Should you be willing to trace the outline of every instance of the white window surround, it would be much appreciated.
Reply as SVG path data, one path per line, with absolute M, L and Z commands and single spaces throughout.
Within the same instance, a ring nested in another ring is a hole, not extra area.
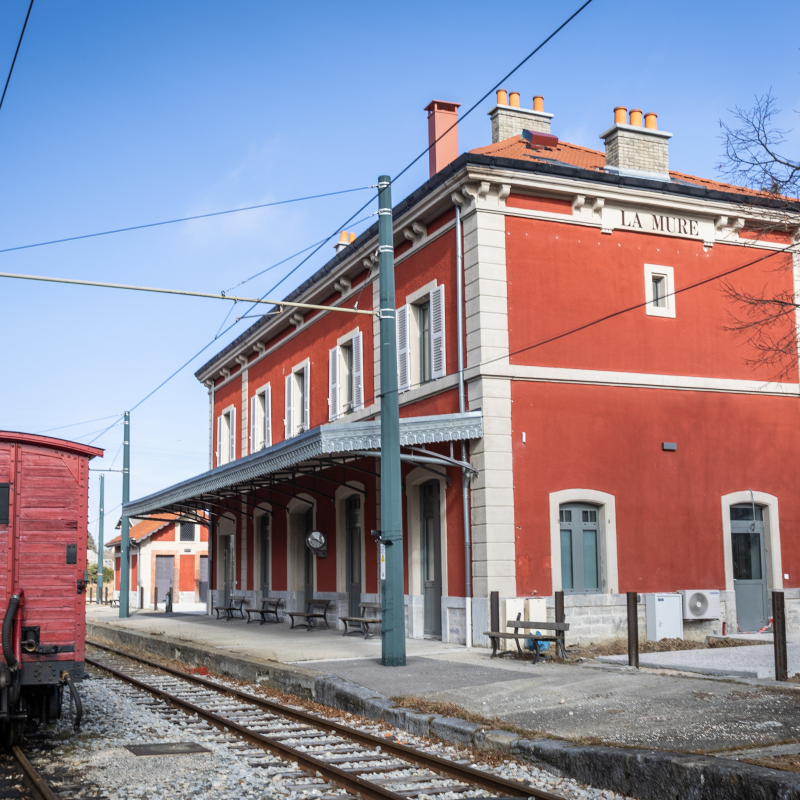
M 271 383 L 267 382 L 254 391 L 250 403 L 250 452 L 253 453 L 272 445 Z
M 328 401 L 329 421 L 333 421 L 343 416 L 347 416 L 364 408 L 364 336 L 361 329 L 357 328 L 337 340 L 337 345 L 329 351 L 328 368 Z M 346 406 L 347 388 L 344 384 L 344 378 L 352 382 L 352 407 L 348 410 Z M 351 348 L 351 372 L 348 376 L 345 371 L 346 365 L 344 348 Z
M 586 503 L 600 506 L 601 526 L 601 594 L 615 594 L 619 592 L 618 574 L 616 516 L 615 497 L 611 494 L 589 489 L 568 489 L 549 493 L 550 531 L 551 563 L 553 592 L 562 591 L 561 562 L 561 547 L 559 511 L 561 505 L 567 503 Z
M 758 491 L 743 490 L 721 496 L 725 587 L 729 592 L 734 590 L 730 511 L 730 506 L 738 504 L 748 504 L 752 502 L 763 508 L 765 538 L 766 570 L 767 586 L 768 590 L 783 591 L 783 578 L 778 506 L 778 497 Z
M 434 381 L 446 376 L 446 316 L 445 311 L 444 286 L 435 279 L 407 295 L 405 303 L 397 309 L 398 330 L 397 334 L 398 350 L 398 391 L 402 393 L 421 385 L 420 379 L 419 316 L 419 306 L 430 300 L 431 375 L 430 380 Z M 439 304 L 434 308 L 434 301 Z
M 293 366 L 291 372 L 285 376 L 285 438 L 291 438 L 310 428 L 310 359 L 306 358 L 301 362 Z M 304 373 L 304 381 L 303 408 L 299 407 L 301 399 L 295 376 L 299 373 Z
M 217 433 L 216 431 L 217 445 L 215 450 L 216 458 L 216 466 L 221 466 L 235 460 L 236 448 L 236 408 L 233 403 L 223 409 L 217 419 Z
M 644 264 L 646 315 L 669 318 L 676 318 L 676 311 L 674 279 L 674 271 L 672 267 L 649 264 Z M 654 306 L 653 280 L 656 276 L 665 278 L 666 289 L 665 304 L 661 306 Z

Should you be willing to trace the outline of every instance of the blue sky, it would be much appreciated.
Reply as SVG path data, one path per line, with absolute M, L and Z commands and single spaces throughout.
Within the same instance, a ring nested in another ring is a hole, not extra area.
M 0 118 L 0 248 L 374 183 L 379 173 L 395 174 L 427 145 L 425 105 L 433 98 L 461 102 L 463 112 L 577 7 L 580 2 L 509 4 L 462 2 L 349 3 L 185 2 L 95 2 L 36 0 Z M 713 177 L 720 154 L 719 118 L 770 88 L 779 99 L 795 154 L 800 150 L 800 48 L 800 3 L 776 0 L 755 14 L 751 3 L 596 1 L 504 85 L 530 107 L 533 94 L 542 94 L 559 138 L 597 149 L 617 104 L 657 111 L 661 128 L 672 132 L 669 163 L 677 170 Z M 220 301 L 176 298 L 0 279 L 0 325 L 5 365 L 0 404 L 0 428 L 36 432 L 120 413 L 133 406 L 216 334 L 229 308 Z M 0 271 L 218 292 L 333 233 L 370 195 L 361 193 L 0 255 Z M 132 497 L 141 496 L 207 469 L 208 396 L 192 372 L 244 327 L 244 321 L 132 414 Z M 5 82 L 29 0 L 5 0 L 0 5 L 0 75 Z M 459 126 L 461 151 L 490 143 L 489 98 Z M 263 294 L 299 262 L 298 258 L 239 288 L 250 296 Z M 283 295 L 323 264 L 334 251 L 330 244 L 275 291 Z M 396 202 L 428 178 L 425 157 L 393 188 Z M 120 475 L 109 472 L 106 482 L 107 527 L 119 517 Z M 123 433 L 117 426 L 96 443 L 108 452 L 95 466 L 111 467 Z M 52 434 L 88 442 L 107 421 L 54 430 Z M 90 519 L 97 517 L 97 474 L 91 485 Z

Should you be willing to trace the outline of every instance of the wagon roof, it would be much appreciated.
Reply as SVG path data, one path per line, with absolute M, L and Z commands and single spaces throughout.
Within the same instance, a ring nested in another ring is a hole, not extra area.
M 9 431 L 0 431 L 0 442 L 21 443 L 47 447 L 59 450 L 66 451 L 85 456 L 89 458 L 100 457 L 105 453 L 103 449 L 80 443 L 37 434 Z

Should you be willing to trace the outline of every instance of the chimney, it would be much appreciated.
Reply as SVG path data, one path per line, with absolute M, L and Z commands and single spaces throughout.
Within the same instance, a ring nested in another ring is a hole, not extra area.
M 669 181 L 668 140 L 673 134 L 657 130 L 657 115 L 652 112 L 644 113 L 644 126 L 642 126 L 642 111 L 638 109 L 631 110 L 629 121 L 626 107 L 619 106 L 614 109 L 614 125 L 599 136 L 605 141 L 606 159 L 606 170 L 622 175 Z
M 431 178 L 459 156 L 457 120 L 459 103 L 433 100 L 425 109 L 428 113 L 429 168 Z
M 543 111 L 543 100 L 542 96 L 533 97 L 533 110 L 520 108 L 520 96 L 518 92 L 509 93 L 502 89 L 497 91 L 497 104 L 489 113 L 492 126 L 492 144 L 522 134 L 523 129 L 546 134 L 550 134 L 550 121 L 554 115 Z
M 356 239 L 356 234 L 353 232 L 347 233 L 349 232 L 342 231 L 340 234 L 340 240 L 334 244 L 334 248 L 337 254 L 340 252 Z

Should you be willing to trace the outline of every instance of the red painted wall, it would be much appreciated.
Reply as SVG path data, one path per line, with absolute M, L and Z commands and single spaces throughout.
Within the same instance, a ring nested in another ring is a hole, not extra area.
M 545 345 L 519 352 L 515 352 L 615 312 L 645 302 L 644 267 L 645 263 L 674 267 L 676 290 L 758 258 L 764 253 L 721 244 L 705 250 L 699 241 L 615 230 L 612 236 L 593 228 L 506 216 L 506 240 L 511 361 L 516 364 L 768 381 L 776 375 L 773 367 L 753 367 L 745 361 L 754 354 L 737 336 L 723 329 L 733 322 L 729 312 L 736 309 L 724 295 L 719 280 L 675 296 L 677 315 L 675 319 L 647 316 L 644 306 Z M 730 281 L 741 290 L 759 292 L 765 286 L 792 291 L 791 270 L 775 270 L 786 256 L 778 256 L 732 275 Z M 788 380 L 797 381 L 797 368 L 793 364 Z
M 721 495 L 750 488 L 777 496 L 779 505 L 783 571 L 791 575 L 788 585 L 800 586 L 800 541 L 794 534 L 800 524 L 800 502 L 795 481 L 800 469 L 800 433 L 798 399 L 747 395 L 537 383 L 517 381 L 512 383 L 512 413 L 518 595 L 551 594 L 549 492 L 575 488 L 594 489 L 616 496 L 619 584 L 618 591 L 673 591 L 690 587 L 724 589 Z M 677 443 L 677 452 L 661 451 L 664 441 Z M 522 431 L 527 433 L 527 444 L 522 444 Z

